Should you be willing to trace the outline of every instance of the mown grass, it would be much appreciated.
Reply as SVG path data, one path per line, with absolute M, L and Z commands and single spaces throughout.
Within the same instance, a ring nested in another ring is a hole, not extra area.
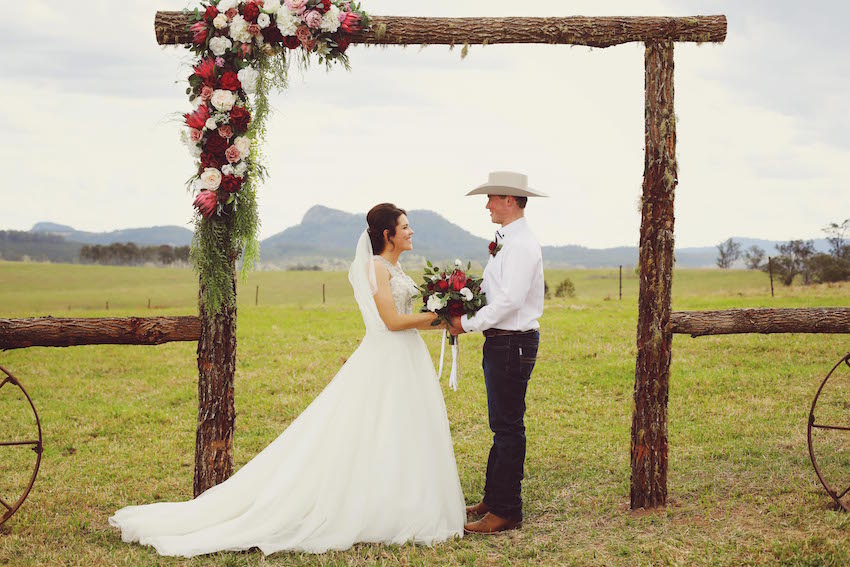
M 633 273 L 625 274 L 623 301 L 618 300 L 617 270 L 547 271 L 550 287 L 568 275 L 576 284 L 577 297 L 549 300 L 543 320 L 541 351 L 528 393 L 528 453 L 524 491 L 526 519 L 522 530 L 494 538 L 466 538 L 434 547 L 359 545 L 348 551 L 315 556 L 294 554 L 226 553 L 189 560 L 160 558 L 149 548 L 124 544 L 106 520 L 118 508 L 130 504 L 191 498 L 197 375 L 194 344 L 176 343 L 152 347 L 102 346 L 26 349 L 1 353 L 0 363 L 20 378 L 36 403 L 44 428 L 45 456 L 33 491 L 19 512 L 0 528 L 0 565 L 361 565 L 384 564 L 427 565 L 739 565 L 743 564 L 842 565 L 850 563 L 850 516 L 836 509 L 817 480 L 807 453 L 806 428 L 810 403 L 827 370 L 850 349 L 846 335 L 754 335 L 674 339 L 669 411 L 669 506 L 653 514 L 628 511 L 630 431 L 634 374 L 637 281 Z M 239 287 L 236 464 L 240 467 L 285 428 L 323 388 L 359 342 L 363 328 L 343 273 L 257 272 Z M 196 312 L 196 279 L 188 270 L 0 263 L 0 317 L 187 314 Z M 679 270 L 674 277 L 674 309 L 713 309 L 750 306 L 849 306 L 848 286 L 779 287 L 771 299 L 766 275 L 759 273 Z M 445 392 L 462 486 L 469 503 L 480 498 L 490 436 L 480 364 L 480 335 L 463 336 L 461 390 Z M 825 465 L 840 491 L 850 482 L 849 435 L 821 438 Z M 21 400 L 0 389 L 1 438 L 27 427 Z M 850 373 L 843 369 L 826 404 L 833 418 L 850 425 Z M 28 455 L 0 448 L 0 498 L 12 492 Z M 435 358 L 440 349 L 437 333 L 423 333 Z M 326 285 L 327 304 L 321 305 L 321 283 Z M 256 286 L 260 285 L 260 305 L 254 306 Z

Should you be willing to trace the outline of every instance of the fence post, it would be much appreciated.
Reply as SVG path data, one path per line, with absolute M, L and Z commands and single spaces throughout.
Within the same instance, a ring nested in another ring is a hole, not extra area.
M 773 281 L 772 262 L 772 258 L 768 256 L 768 268 L 770 279 L 771 295 L 772 299 L 774 296 L 774 285 Z
M 322 304 L 324 305 L 326 301 L 326 286 L 324 282 L 322 285 Z
M 259 285 L 256 286 L 255 299 L 255 306 L 259 305 L 258 304 L 259 286 Z
M 620 265 L 619 268 L 619 299 L 622 300 L 622 265 Z

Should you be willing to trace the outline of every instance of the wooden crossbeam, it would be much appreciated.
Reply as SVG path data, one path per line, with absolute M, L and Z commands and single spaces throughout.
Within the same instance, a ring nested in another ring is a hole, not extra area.
M 54 318 L 50 317 L 21 319 L 0 319 L 0 349 L 5 350 L 35 346 L 62 347 L 101 344 L 154 345 L 177 341 L 198 341 L 201 333 L 200 319 L 196 316 L 179 316 L 174 317 L 86 318 Z
M 684 311 L 670 313 L 669 328 L 673 333 L 688 334 L 694 337 L 713 335 L 755 333 L 765 334 L 782 333 L 816 333 L 835 334 L 850 333 L 850 308 L 755 308 L 753 309 L 737 309 L 710 311 Z
M 727 31 L 727 21 L 724 15 L 688 17 L 554 17 L 440 18 L 383 16 L 371 16 L 371 29 L 353 35 L 352 43 L 388 45 L 449 45 L 510 43 L 519 44 L 561 44 L 582 45 L 602 48 L 625 43 L 655 41 L 694 42 L 724 42 Z M 188 13 L 172 11 L 157 11 L 154 24 L 157 43 L 162 45 L 191 43 L 192 35 L 188 30 L 189 18 Z

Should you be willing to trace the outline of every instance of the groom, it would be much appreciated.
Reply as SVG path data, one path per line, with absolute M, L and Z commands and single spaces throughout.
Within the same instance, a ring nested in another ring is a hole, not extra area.
M 524 418 L 526 389 L 537 355 L 539 340 L 539 318 L 543 313 L 544 281 L 541 249 L 523 214 L 528 197 L 543 197 L 547 196 L 528 188 L 527 175 L 511 172 L 492 172 L 487 182 L 467 194 L 485 194 L 488 198 L 486 206 L 494 223 L 501 225 L 490 247 L 490 257 L 483 274 L 482 290 L 486 293 L 487 304 L 473 316 L 452 317 L 451 324 L 453 334 L 480 331 L 486 336 L 483 349 L 483 368 L 488 402 L 489 424 L 494 436 L 488 460 L 483 500 L 478 504 L 466 508 L 468 516 L 481 518 L 465 525 L 466 533 L 490 534 L 517 528 L 522 520 L 521 484 L 526 448 Z

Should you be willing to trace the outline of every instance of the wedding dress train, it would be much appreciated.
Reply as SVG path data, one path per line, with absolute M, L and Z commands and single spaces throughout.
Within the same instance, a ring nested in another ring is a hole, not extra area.
M 346 549 L 358 542 L 401 544 L 409 541 L 429 545 L 462 535 L 466 509 L 458 477 L 444 400 L 428 350 L 416 330 L 389 332 L 378 316 L 373 297 L 375 285 L 371 248 L 367 234 L 363 233 L 349 275 L 367 329 L 363 341 L 319 396 L 268 446 L 227 480 L 190 501 L 156 503 L 120 509 L 108 522 L 121 529 L 123 541 L 152 545 L 160 555 L 192 556 L 226 550 L 242 550 L 256 547 L 266 554 L 284 550 L 315 553 Z M 398 267 L 388 264 L 393 294 L 399 312 L 411 313 L 415 284 Z

